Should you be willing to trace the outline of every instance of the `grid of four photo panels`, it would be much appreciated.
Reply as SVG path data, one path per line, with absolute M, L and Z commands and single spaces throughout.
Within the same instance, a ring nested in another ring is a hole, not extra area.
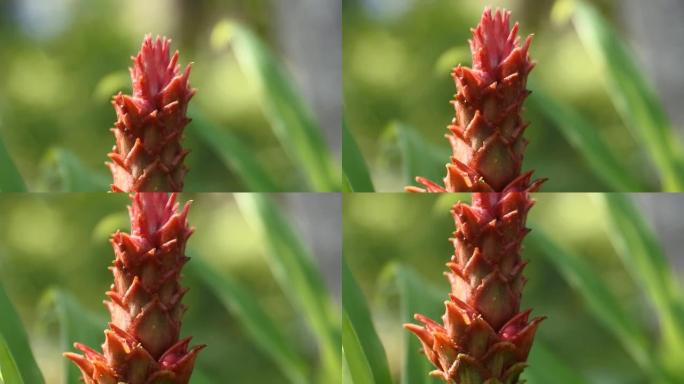
M 355 384 L 684 384 L 684 93 L 684 2 L 673 0 L 0 0 L 0 384 L 224 384 L 228 383 Z

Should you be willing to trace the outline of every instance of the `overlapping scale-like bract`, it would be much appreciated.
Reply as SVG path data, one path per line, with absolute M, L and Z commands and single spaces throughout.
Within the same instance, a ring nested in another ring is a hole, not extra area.
M 112 191 L 119 192 L 154 191 L 174 192 L 182 190 L 184 177 L 187 171 L 183 161 L 188 152 L 180 145 L 184 129 L 191 120 L 186 117 L 187 106 L 195 91 L 189 84 L 190 64 L 182 72 L 178 61 L 178 51 L 171 55 L 169 49 L 170 40 L 158 37 L 154 40 L 146 35 L 139 53 L 133 58 L 133 65 L 130 69 L 133 91 L 133 96 L 120 93 L 112 98 L 117 117 L 113 130 L 116 143 L 109 155 L 111 161 L 107 163 L 113 175 Z
M 529 230 L 525 227 L 527 213 L 533 203 L 526 192 L 507 192 L 503 193 L 474 193 L 472 205 L 457 203 L 452 210 L 456 225 L 452 240 L 455 251 L 448 265 L 449 270 L 446 274 L 451 286 L 450 299 L 444 303 L 446 308 L 441 324 L 418 314 L 416 318 L 423 325 L 405 324 L 406 328 L 418 336 L 427 357 L 436 368 L 431 374 L 453 384 L 516 384 L 524 367 L 540 318 L 529 320 L 530 310 L 520 312 L 520 301 L 525 279 L 522 273 L 526 263 L 521 256 L 521 243 Z
M 110 268 L 114 277 L 114 283 L 106 294 L 110 300 L 104 302 L 112 316 L 101 353 L 79 343 L 74 346 L 84 354 L 66 353 L 67 357 L 79 366 L 86 384 L 187 384 L 193 369 L 195 358 L 202 346 L 189 348 L 189 338 L 180 339 L 181 318 L 186 308 L 180 301 L 187 290 L 180 286 L 181 268 L 190 259 L 185 256 L 185 244 L 192 232 L 187 222 L 189 203 L 180 211 L 174 194 L 145 192 L 134 194 L 130 208 L 131 234 L 116 232 L 111 239 L 115 254 L 115 260 Z
M 527 78 L 534 65 L 529 56 L 530 36 L 521 44 L 518 34 L 519 24 L 510 27 L 510 12 L 503 10 L 492 11 L 486 8 L 479 24 L 472 32 L 470 47 L 473 59 L 473 68 L 458 66 L 451 72 L 457 88 L 457 93 L 452 103 L 457 113 L 448 128 L 450 132 L 446 136 L 451 145 L 452 153 L 443 186 L 422 177 L 415 178 L 424 188 L 410 186 L 405 189 L 411 192 L 502 192 L 523 179 L 529 182 L 523 189 L 536 189 L 542 181 L 530 183 L 531 172 L 520 175 L 527 140 L 522 135 L 527 126 L 522 117 L 523 102 L 530 92 L 526 89 Z

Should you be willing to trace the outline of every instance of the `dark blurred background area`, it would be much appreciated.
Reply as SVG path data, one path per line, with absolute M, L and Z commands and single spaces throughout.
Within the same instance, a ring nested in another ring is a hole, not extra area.
M 445 164 L 448 160 L 448 143 L 443 137 L 454 114 L 450 101 L 456 89 L 449 71 L 459 63 L 471 65 L 467 41 L 485 6 L 502 7 L 512 10 L 512 21 L 520 21 L 521 36 L 534 35 L 530 56 L 538 63 L 529 78 L 529 88 L 543 93 L 579 112 L 599 130 L 599 134 L 621 158 L 630 171 L 646 180 L 655 181 L 653 169 L 646 161 L 643 145 L 633 139 L 612 104 L 600 71 L 590 58 L 570 23 L 559 23 L 552 18 L 555 0 L 343 0 L 343 58 L 345 117 L 370 166 L 376 189 L 383 191 L 400 191 L 407 181 L 400 171 L 401 163 L 388 127 L 394 120 L 413 126 L 427 142 L 443 150 Z M 634 52 L 643 72 L 655 87 L 681 137 L 684 120 L 681 104 L 684 81 L 680 68 L 684 55 L 684 24 L 679 21 L 684 17 L 684 2 L 673 0 L 640 1 L 636 0 L 587 0 L 595 5 Z M 532 123 L 526 132 L 529 143 L 523 169 L 534 169 L 537 177 L 550 177 L 544 191 L 605 191 L 609 188 L 592 173 L 577 151 L 573 149 L 557 128 L 528 102 L 526 106 L 526 119 Z
M 74 153 L 88 168 L 106 175 L 106 154 L 113 145 L 113 137 L 109 131 L 115 117 L 109 98 L 118 91 L 131 92 L 126 78 L 131 55 L 136 53 L 145 34 L 165 35 L 173 39 L 172 49 L 179 49 L 181 66 L 193 61 L 191 84 L 199 90 L 192 104 L 217 126 L 230 131 L 245 143 L 276 181 L 297 173 L 293 170 L 264 117 L 255 94 L 248 85 L 230 49 L 213 50 L 209 38 L 215 25 L 223 19 L 237 20 L 254 30 L 286 66 L 323 128 L 327 143 L 334 153 L 339 154 L 340 138 L 341 71 L 340 0 L 249 0 L 0 0 L 0 60 L 3 64 L 0 73 L 0 135 L 31 190 L 53 190 L 44 175 L 49 165 L 48 154 L 52 148 L 62 148 Z M 184 145 L 192 150 L 186 162 L 192 170 L 185 179 L 189 191 L 243 190 L 244 186 L 188 127 Z M 294 189 L 299 181 L 291 176 L 286 188 Z

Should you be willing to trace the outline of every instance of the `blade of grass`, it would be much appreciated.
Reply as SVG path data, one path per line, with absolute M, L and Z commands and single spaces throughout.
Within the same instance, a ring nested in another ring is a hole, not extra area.
M 392 380 L 385 350 L 377 333 L 365 298 L 345 260 L 343 258 L 342 263 L 342 288 L 343 306 L 345 314 L 348 318 L 350 330 L 355 334 L 346 336 L 349 342 L 353 342 L 352 336 L 356 338 L 360 344 L 361 351 L 369 366 L 372 371 L 373 384 L 391 384 Z M 354 368 L 359 369 L 359 366 L 352 366 L 350 362 L 350 369 Z M 343 327 L 343 341 L 345 338 L 344 333 L 345 329 Z
M 406 183 L 411 184 L 415 183 L 415 176 L 422 176 L 434 181 L 440 181 L 446 172 L 444 164 L 448 162 L 449 156 L 447 147 L 437 147 L 425 141 L 421 135 L 412 127 L 403 123 L 397 122 L 390 125 L 390 130 L 397 138 L 399 147 L 402 157 L 402 166 L 404 178 Z
M 355 140 L 348 128 L 345 121 L 342 125 L 343 151 L 343 166 L 344 174 L 347 178 L 351 186 L 351 190 L 355 192 L 374 192 L 374 188 L 367 165 Z
M 401 265 L 392 263 L 387 266 L 380 276 L 379 285 L 382 291 L 392 291 L 396 290 L 399 295 L 400 305 L 400 323 L 406 323 L 415 322 L 414 315 L 420 313 L 434 319 L 440 318 L 440 311 L 445 307 L 443 303 L 446 295 L 412 270 Z M 434 384 L 441 383 L 437 379 L 430 377 L 429 372 L 434 368 L 420 351 L 422 348 L 418 338 L 406 330 L 403 334 L 404 345 L 401 369 L 402 373 L 401 378 L 401 384 Z
M 189 272 L 205 283 L 208 288 L 218 297 L 228 311 L 238 319 L 248 334 L 265 354 L 270 356 L 292 383 L 304 384 L 309 382 L 306 362 L 300 355 L 295 347 L 296 343 L 289 339 L 263 309 L 258 304 L 259 300 L 244 289 L 228 275 L 223 274 L 219 275 L 216 271 L 209 266 L 193 251 L 192 261 L 187 266 Z
M 296 90 L 285 70 L 260 39 L 244 26 L 234 22 L 224 21 L 216 26 L 212 35 L 212 40 L 217 48 L 229 42 L 243 71 L 257 91 L 265 114 L 287 154 L 306 175 L 312 187 L 318 191 L 339 191 L 341 187 L 341 179 L 324 140 L 320 128 L 315 122 L 310 111 Z
M 351 380 L 355 384 L 373 384 L 375 383 L 371 365 L 365 353 L 359 337 L 354 328 L 345 309 L 343 310 L 342 329 L 342 339 L 343 355 Z
M 83 308 L 75 297 L 67 292 L 54 288 L 47 291 L 39 303 L 39 312 L 44 319 L 39 323 L 45 327 L 56 322 L 59 329 L 60 344 L 63 351 L 73 351 L 73 343 L 78 342 L 93 347 L 100 345 L 104 339 L 103 332 L 107 323 L 105 318 L 99 316 Z M 76 365 L 64 358 L 63 360 L 65 377 L 63 383 L 76 383 L 80 381 L 82 375 Z
M 281 190 L 259 163 L 255 157 L 239 139 L 233 135 L 227 130 L 222 130 L 215 126 L 201 113 L 196 109 L 191 109 L 190 114 L 194 120 L 189 127 L 200 136 L 203 140 L 223 161 L 225 165 L 236 173 L 246 185 L 250 191 L 261 192 L 272 192 Z
M 9 154 L 2 140 L 0 140 L 0 192 L 26 192 L 26 187 L 24 182 Z
M 610 226 L 611 234 L 610 238 L 622 259 L 624 266 L 633 278 L 642 288 L 653 302 L 660 319 L 665 344 L 669 347 L 669 353 L 684 357 L 684 318 L 682 311 L 679 292 L 680 288 L 673 275 L 663 251 L 653 232 L 626 195 L 620 194 L 602 194 L 599 198 L 606 208 Z
M 24 382 L 14 358 L 2 334 L 0 334 L 0 383 L 24 384 Z
M 341 362 L 340 327 L 338 318 L 331 299 L 309 252 L 275 205 L 268 197 L 262 194 L 235 194 L 238 205 L 245 218 L 260 234 L 267 247 L 270 266 L 279 285 L 293 305 L 301 310 L 319 342 L 324 370 L 329 380 L 339 380 L 341 373 Z
M 544 343 L 539 340 L 535 340 L 535 343 L 530 353 L 528 360 L 529 365 L 524 372 L 523 376 L 528 384 L 545 384 L 549 383 L 560 384 L 588 384 L 588 381 L 577 373 L 577 369 L 567 366 L 565 362 L 555 355 Z
M 638 321 L 620 305 L 620 301 L 606 284 L 600 275 L 578 256 L 567 251 L 557 244 L 541 230 L 539 225 L 531 225 L 534 229 L 528 237 L 528 246 L 537 248 L 556 268 L 567 281 L 583 298 L 594 315 L 619 341 L 637 363 L 643 368 L 649 370 L 655 365 L 652 352 L 654 348 L 649 341 L 645 331 Z
M 529 100 L 546 118 L 552 121 L 569 142 L 585 159 L 597 177 L 601 178 L 604 182 L 616 191 L 643 191 L 647 189 L 643 183 L 628 172 L 620 160 L 598 134 L 598 129 L 573 110 L 558 103 L 535 88 Z
M 104 173 L 94 172 L 86 167 L 76 155 L 70 151 L 62 148 L 53 148 L 48 151 L 41 164 L 44 187 L 51 191 L 68 192 L 101 192 L 108 191 L 111 178 L 104 175 Z
M 0 336 L 3 336 L 7 347 L 11 353 L 20 375 L 27 383 L 44 383 L 44 380 L 33 355 L 25 329 L 18 315 L 4 289 L 0 285 Z M 8 379 L 9 376 L 3 372 L 6 383 L 12 383 Z
M 596 64 L 602 68 L 607 82 L 610 96 L 618 112 L 632 132 L 644 145 L 653 159 L 662 176 L 663 186 L 666 191 L 684 191 L 684 157 L 681 145 L 673 133 L 671 124 L 655 93 L 640 69 L 635 59 L 625 44 L 617 36 L 608 23 L 593 6 L 586 2 L 577 0 L 575 6 L 572 20 L 581 40 Z

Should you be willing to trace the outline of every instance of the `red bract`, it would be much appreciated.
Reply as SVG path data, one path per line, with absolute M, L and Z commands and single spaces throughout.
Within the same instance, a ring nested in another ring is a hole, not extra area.
M 507 192 L 503 193 L 474 193 L 472 206 L 458 202 L 451 210 L 457 225 L 452 240 L 455 251 L 449 263 L 447 276 L 451 286 L 450 300 L 445 302 L 446 309 L 442 325 L 418 314 L 416 318 L 424 325 L 406 324 L 405 328 L 418 335 L 427 357 L 436 368 L 431 374 L 449 383 L 460 384 L 506 383 L 516 384 L 524 367 L 538 325 L 542 318 L 538 318 L 528 321 L 530 310 L 520 312 L 520 302 L 525 279 L 522 273 L 526 263 L 521 256 L 521 244 L 524 237 L 529 231 L 525 226 L 527 213 L 533 203 L 526 192 Z
M 180 340 L 181 318 L 186 308 L 180 301 L 187 290 L 180 286 L 181 269 L 189 259 L 185 254 L 185 244 L 192 232 L 187 222 L 189 203 L 180 211 L 175 194 L 159 193 L 138 193 L 131 197 L 133 202 L 129 210 L 131 225 L 131 234 L 116 232 L 111 240 L 116 256 L 111 268 L 114 278 L 114 283 L 106 294 L 110 300 L 105 303 L 111 315 L 111 321 L 106 331 L 102 354 L 80 343 L 74 345 L 85 354 L 65 353 L 67 357 L 79 366 L 86 384 L 187 384 L 193 369 L 195 358 L 202 346 L 189 349 L 189 338 Z
M 446 136 L 451 145 L 452 154 L 443 186 L 421 177 L 415 179 L 426 188 L 410 186 L 405 189 L 410 192 L 500 192 L 506 190 L 536 190 L 542 181 L 530 182 L 531 172 L 521 174 L 524 150 L 528 142 L 522 136 L 527 125 L 521 115 L 523 103 L 529 92 L 526 88 L 527 77 L 534 65 L 528 54 L 531 36 L 521 44 L 518 34 L 518 23 L 510 28 L 510 12 L 498 10 L 494 13 L 486 8 L 479 24 L 472 32 L 473 38 L 469 41 L 474 64 L 472 68 L 458 66 L 451 72 L 457 88 L 457 94 L 452 102 L 457 112 L 449 128 L 450 133 Z
M 149 35 L 144 38 L 140 52 L 133 59 L 134 63 L 130 70 L 133 89 L 133 96 L 119 94 L 114 97 L 113 103 L 117 116 L 117 120 L 112 130 L 117 142 L 109 156 L 111 160 L 108 164 L 113 176 L 112 191 L 121 192 L 154 191 L 181 191 L 183 187 L 183 180 L 187 170 L 183 162 L 188 151 L 182 148 L 181 141 L 185 126 L 191 121 L 186 117 L 187 106 L 195 91 L 188 82 L 191 66 L 189 65 L 181 73 L 177 51 L 170 57 L 169 46 L 170 40 L 158 37 L 154 41 Z

